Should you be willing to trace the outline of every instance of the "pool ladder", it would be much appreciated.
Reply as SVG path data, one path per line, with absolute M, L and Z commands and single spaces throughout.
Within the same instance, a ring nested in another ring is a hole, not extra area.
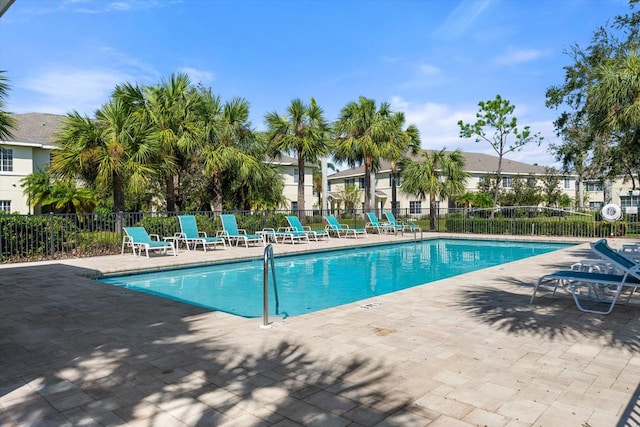
M 263 323 L 260 328 L 269 328 L 271 325 L 268 318 L 269 300 L 269 279 L 268 272 L 270 263 L 272 276 L 276 307 L 275 311 L 276 315 L 279 314 L 279 302 L 277 290 L 276 275 L 274 263 L 274 257 L 272 245 L 269 244 L 265 247 L 263 261 Z

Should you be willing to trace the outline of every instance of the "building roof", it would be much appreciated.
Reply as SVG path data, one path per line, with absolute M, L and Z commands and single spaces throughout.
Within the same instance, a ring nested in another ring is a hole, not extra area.
M 497 171 L 499 158 L 494 156 L 481 153 L 461 152 L 465 158 L 465 163 L 464 170 L 471 174 L 493 172 Z M 544 166 L 532 165 L 512 160 L 503 157 L 502 162 L 502 174 L 521 174 L 525 175 L 532 174 L 544 174 Z M 329 176 L 329 179 L 355 177 L 364 175 L 364 166 L 360 166 L 353 168 L 338 172 Z M 390 162 L 382 160 L 378 173 L 391 172 Z M 420 161 L 421 156 L 409 156 L 414 160 Z M 425 150 L 431 153 L 432 150 Z
M 13 138 L 3 140 L 9 142 L 45 144 L 49 144 L 53 145 L 55 141 L 55 134 L 62 128 L 64 116 L 58 115 L 39 113 L 27 113 L 23 114 L 13 114 L 12 116 L 16 122 L 16 126 L 12 130 Z
M 267 162 L 277 165 L 288 166 L 293 166 L 297 167 L 298 163 L 298 159 L 297 158 L 284 155 L 268 160 Z M 314 163 L 305 162 L 305 167 L 312 168 L 317 166 Z

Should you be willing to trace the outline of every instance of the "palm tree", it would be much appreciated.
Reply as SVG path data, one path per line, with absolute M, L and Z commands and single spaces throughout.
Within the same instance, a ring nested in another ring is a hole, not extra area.
M 87 213 L 93 211 L 97 203 L 97 197 L 91 189 L 77 186 L 73 180 L 65 180 L 56 183 L 52 186 L 49 196 L 44 202 L 45 205 L 50 205 L 56 212 L 69 213 Z
M 147 126 L 151 126 L 150 137 L 156 140 L 161 148 L 160 155 L 157 160 L 157 171 L 164 180 L 166 209 L 173 212 L 176 208 L 176 200 L 180 199 L 175 186 L 180 182 L 179 172 L 185 165 L 190 156 L 194 153 L 202 139 L 201 129 L 198 125 L 197 111 L 199 107 L 200 98 L 196 89 L 192 86 L 188 75 L 183 73 L 172 74 L 168 79 L 163 79 L 160 84 L 149 86 L 140 86 L 127 83 L 117 85 L 113 93 L 113 98 L 121 101 L 130 107 L 130 113 L 133 119 Z
M 390 161 L 391 177 L 392 205 L 392 213 L 396 216 L 397 194 L 397 187 L 399 168 L 402 160 L 408 153 L 412 155 L 418 154 L 420 147 L 420 138 L 418 128 L 412 124 L 403 130 L 405 121 L 404 114 L 399 112 L 395 114 L 394 118 L 397 126 L 396 132 L 392 135 L 393 137 L 386 146 L 387 151 L 384 156 L 385 159 Z
M 56 136 L 60 150 L 54 153 L 50 170 L 53 175 L 58 175 L 62 179 L 76 179 L 83 176 L 91 178 L 99 188 L 112 188 L 114 211 L 125 211 L 125 186 L 134 192 L 142 192 L 156 175 L 155 163 L 158 153 L 158 147 L 155 140 L 149 138 L 149 127 L 134 118 L 130 107 L 120 100 L 113 99 L 96 112 L 96 119 L 92 120 L 74 111 L 66 116 L 61 132 Z
M 266 113 L 265 120 L 268 130 L 268 137 L 273 148 L 278 154 L 294 152 L 298 163 L 298 188 L 297 201 L 299 209 L 305 210 L 305 166 L 307 162 L 316 163 L 320 157 L 325 155 L 329 148 L 329 142 L 327 135 L 329 126 L 324 118 L 323 110 L 317 104 L 314 98 L 311 98 L 310 104 L 306 105 L 299 99 L 292 100 L 287 110 L 287 116 L 281 116 L 276 112 Z M 301 221 L 304 225 L 306 217 L 302 214 Z
M 423 151 L 422 155 L 423 161 L 410 161 L 402 172 L 403 176 L 402 190 L 408 194 L 412 194 L 422 199 L 429 197 L 430 205 L 430 230 L 435 231 L 436 209 L 437 198 L 443 199 L 462 195 L 465 190 L 465 183 L 469 175 L 464 169 L 465 157 L 459 149 L 449 153 L 443 150 L 433 152 Z
M 213 206 L 213 211 L 222 211 L 224 195 L 223 178 L 227 175 L 231 175 L 241 182 L 248 183 L 252 180 L 261 180 L 262 163 L 249 152 L 257 140 L 257 136 L 251 128 L 249 120 L 249 102 L 242 98 L 234 98 L 223 105 L 218 97 L 213 96 L 209 90 L 201 92 L 202 102 L 202 107 L 200 120 L 202 125 L 203 143 L 199 153 L 202 159 L 205 169 L 205 173 L 211 177 L 214 195 Z M 244 186 L 242 192 L 247 193 L 249 187 Z
M 366 210 L 371 210 L 371 172 L 378 170 L 380 163 L 380 159 L 388 155 L 390 141 L 398 141 L 398 121 L 387 102 L 383 102 L 378 109 L 375 101 L 361 96 L 357 102 L 350 102 L 342 109 L 339 117 L 334 127 L 337 138 L 334 157 L 336 161 L 346 162 L 351 168 L 364 163 L 364 206 Z
M 4 139 L 5 140 L 13 137 L 11 130 L 15 128 L 15 120 L 8 111 L 5 110 L 6 99 L 8 98 L 8 92 L 10 87 L 7 82 L 8 80 L 4 75 L 5 71 L 0 70 L 0 140 Z
M 35 207 L 44 205 L 45 200 L 49 198 L 51 191 L 51 179 L 50 174 L 46 171 L 39 170 L 28 175 L 21 180 L 21 186 L 23 189 L 23 193 L 26 197 L 30 212 L 33 205 L 35 212 Z

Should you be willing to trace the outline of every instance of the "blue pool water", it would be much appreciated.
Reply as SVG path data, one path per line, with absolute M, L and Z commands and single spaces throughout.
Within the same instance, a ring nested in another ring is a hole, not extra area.
M 275 266 L 279 304 L 279 314 L 292 316 L 304 314 L 400 290 L 469 272 L 572 246 L 568 244 L 437 239 L 423 241 L 282 257 L 278 257 L 276 248 Z M 131 289 L 154 294 L 200 306 L 245 317 L 260 317 L 263 309 L 263 261 L 258 260 L 104 278 L 99 281 Z M 270 314 L 275 314 L 273 286 L 270 285 Z

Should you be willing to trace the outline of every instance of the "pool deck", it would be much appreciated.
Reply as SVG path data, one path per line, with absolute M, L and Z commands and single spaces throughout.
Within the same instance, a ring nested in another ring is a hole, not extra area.
M 262 258 L 264 247 L 178 253 L 177 257 L 158 254 L 150 258 L 121 255 L 0 266 L 0 426 L 121 425 L 144 426 L 491 426 L 640 426 L 640 303 L 618 305 L 609 316 L 580 313 L 568 294 L 543 292 L 529 305 L 532 288 L 540 275 L 592 256 L 587 241 L 577 246 L 302 316 L 271 319 L 270 328 L 262 328 L 262 319 L 244 319 L 92 281 L 94 275 L 147 270 L 233 259 Z M 366 239 L 335 239 L 307 244 L 274 244 L 275 254 L 409 240 L 413 237 L 369 235 Z M 474 237 L 425 233 L 423 237 Z M 610 239 L 615 248 L 628 241 Z

